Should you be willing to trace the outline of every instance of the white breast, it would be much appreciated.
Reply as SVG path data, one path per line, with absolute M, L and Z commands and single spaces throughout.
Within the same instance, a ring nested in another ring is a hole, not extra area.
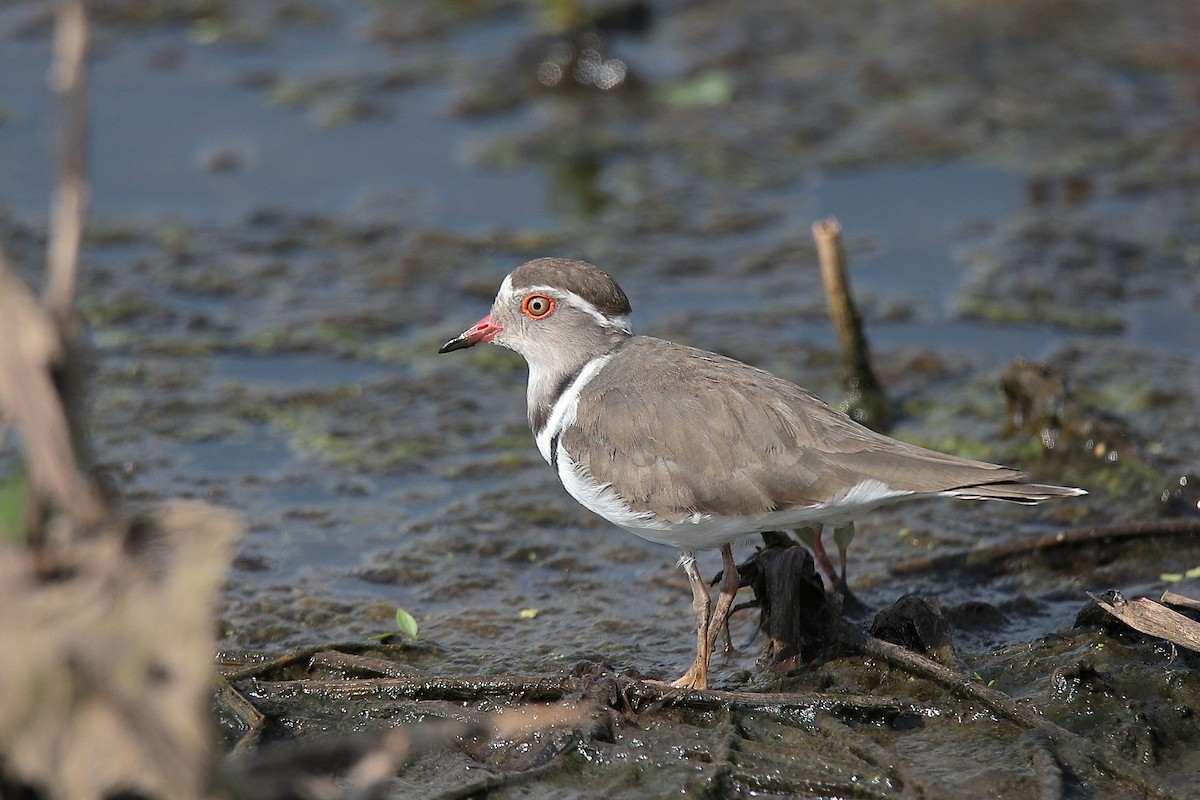
M 545 426 L 536 436 L 537 447 L 547 463 L 554 464 L 551 449 L 552 443 L 559 439 L 564 428 L 574 423 L 581 393 L 586 386 L 612 357 L 610 354 L 596 358 L 587 363 L 570 385 L 563 391 L 555 403 Z M 531 365 L 530 387 L 536 386 L 535 381 L 542 380 L 542 376 L 534 376 Z

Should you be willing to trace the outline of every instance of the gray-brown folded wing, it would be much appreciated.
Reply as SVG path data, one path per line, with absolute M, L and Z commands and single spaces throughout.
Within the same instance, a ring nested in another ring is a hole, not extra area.
M 647 337 L 635 337 L 601 370 L 581 395 L 575 425 L 564 431 L 560 441 L 567 453 L 599 482 L 609 484 L 637 511 L 652 511 L 666 519 L 679 520 L 693 513 L 739 516 L 823 504 L 870 478 L 897 490 L 922 494 L 1022 478 L 1015 470 L 929 451 L 875 434 L 832 409 L 804 389 L 736 361 Z

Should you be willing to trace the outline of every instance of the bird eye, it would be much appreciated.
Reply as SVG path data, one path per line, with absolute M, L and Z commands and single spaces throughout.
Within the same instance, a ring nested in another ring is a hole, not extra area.
M 540 294 L 532 294 L 524 299 L 521 306 L 523 313 L 530 318 L 537 320 L 543 319 L 551 314 L 555 307 L 555 303 L 554 299 L 548 296 Z

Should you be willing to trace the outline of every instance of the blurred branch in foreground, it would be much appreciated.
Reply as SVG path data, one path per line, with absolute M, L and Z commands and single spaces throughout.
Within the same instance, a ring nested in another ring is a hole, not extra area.
M 88 191 L 85 160 L 87 128 L 86 61 L 89 42 L 85 0 L 58 0 L 55 9 L 54 50 L 50 81 L 59 106 L 57 174 L 47 255 L 46 310 L 40 308 L 27 288 L 15 277 L 0 252 L 0 419 L 15 425 L 21 436 L 28 471 L 7 477 L 6 508 L 0 509 L 0 533 L 42 544 L 90 532 L 106 513 L 97 490 L 80 472 L 78 459 L 86 460 L 86 443 L 82 428 L 83 373 L 79 326 L 74 301 Z
M 47 256 L 48 278 L 43 307 L 0 254 L 0 435 L 15 431 L 23 459 L 0 477 L 0 797 L 88 800 L 120 796 L 192 800 L 210 796 L 213 757 L 210 715 L 213 600 L 228 563 L 230 546 L 243 527 L 234 515 L 197 504 L 172 504 L 134 523 L 109 506 L 80 463 L 84 444 L 80 323 L 74 305 L 87 190 L 84 166 L 86 115 L 85 79 L 87 28 L 85 2 L 79 0 L 57 2 L 53 85 L 61 104 L 59 171 Z
M 58 177 L 52 209 L 48 257 L 48 278 L 44 299 L 51 314 L 60 327 L 66 327 L 74 317 L 74 301 L 80 251 L 88 200 L 88 185 L 86 171 L 87 111 L 86 59 L 88 48 L 88 26 L 84 0 L 57 0 L 54 38 L 54 62 L 50 77 L 51 85 L 59 104 L 58 158 Z
M 43 299 L 63 345 L 53 369 L 52 375 L 66 413 L 68 428 L 76 459 L 86 468 L 90 461 L 90 449 L 85 430 L 85 355 L 82 345 L 82 325 L 74 306 L 89 191 L 86 156 L 88 128 L 87 68 L 89 33 L 86 0 L 56 0 L 53 57 L 49 80 L 58 107 L 56 183 L 52 202 L 47 255 L 47 278 Z
M 92 531 L 104 515 L 104 508 L 98 493 L 77 467 L 71 440 L 71 427 L 53 377 L 54 366 L 62 361 L 64 346 L 57 329 L 25 285 L 11 271 L 0 252 L 0 416 L 17 428 L 22 441 L 27 471 L 24 482 L 12 475 L 7 480 L 25 485 L 24 499 L 11 492 L 12 503 L 24 502 L 24 514 L 6 514 L 0 520 L 0 526 L 20 524 L 23 530 L 0 530 L 8 538 L 40 542 L 69 539 L 78 533 Z M 67 517 L 58 525 L 53 515 L 60 510 Z M 45 521 L 51 530 L 41 530 Z
M 345 787 L 344 796 L 364 797 L 394 774 L 396 764 L 425 749 L 452 745 L 460 735 L 504 735 L 522 723 L 511 715 L 486 718 L 475 725 L 403 726 L 377 736 L 330 739 L 314 745 L 240 754 L 218 786 L 211 705 L 213 698 L 214 603 L 243 523 L 236 515 L 197 503 L 172 503 L 132 521 L 104 498 L 87 470 L 81 324 L 75 305 L 88 188 L 85 169 L 87 17 L 85 0 L 57 1 L 52 84 L 60 105 L 58 172 L 47 253 L 47 281 L 42 304 L 10 268 L 0 246 L 0 442 L 12 430 L 20 444 L 21 462 L 0 462 L 9 474 L 0 473 L 0 798 L 19 797 L 28 800 L 100 800 L 117 797 L 186 800 L 226 797 L 327 797 Z M 574 712 L 548 709 L 537 720 L 540 727 L 577 716 Z M 343 768 L 339 781 L 311 772 L 313 767 Z
M 0 417 L 17 430 L 25 463 L 4 479 L 7 510 L 0 518 L 6 536 L 0 537 L 0 797 L 95 799 L 126 793 L 148 798 L 200 798 L 206 795 L 211 773 L 211 726 L 208 709 L 211 690 L 212 602 L 228 563 L 228 551 L 243 525 L 231 514 L 195 504 L 172 504 L 140 522 L 130 523 L 103 502 L 93 483 L 80 470 L 71 441 L 68 411 L 54 379 L 55 368 L 72 345 L 0 255 Z
M 55 553 L 55 574 L 46 575 L 35 548 L 0 547 L 0 754 L 0 797 L 90 800 L 117 796 L 195 800 L 209 796 L 212 760 L 212 729 L 209 710 L 212 689 L 213 599 L 227 568 L 229 549 L 243 527 L 235 515 L 198 504 L 173 503 L 129 529 L 121 520 L 108 519 L 100 535 L 77 541 Z

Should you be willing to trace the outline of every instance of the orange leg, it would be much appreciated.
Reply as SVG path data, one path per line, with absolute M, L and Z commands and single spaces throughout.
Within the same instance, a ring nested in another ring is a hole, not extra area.
M 822 541 L 822 536 L 825 526 L 817 525 L 810 528 L 795 530 L 796 535 L 812 550 L 818 565 L 828 578 L 831 586 L 836 587 L 842 582 L 842 578 L 825 548 Z
M 721 547 L 723 563 L 723 574 L 716 606 L 712 608 L 707 586 L 696 568 L 694 555 L 686 554 L 681 563 L 688 577 L 693 596 L 693 610 L 697 625 L 697 647 L 695 661 L 685 674 L 671 684 L 676 687 L 685 688 L 706 689 L 708 685 L 708 668 L 719 634 L 725 627 L 734 598 L 741 585 L 730 544 Z
M 708 633 L 710 606 L 710 599 L 707 586 L 697 570 L 694 554 L 689 552 L 684 554 L 680 562 L 688 578 L 693 597 L 692 606 L 697 628 L 697 640 L 695 660 L 692 665 L 684 675 L 672 682 L 672 686 L 683 688 L 693 688 L 702 689 L 707 688 L 707 671 L 711 652 L 708 645 L 709 638 Z
M 822 541 L 822 534 L 827 526 L 821 525 L 806 529 L 799 529 L 795 531 L 797 535 L 813 552 L 818 564 L 827 577 L 834 590 L 844 595 L 849 595 L 847 579 L 847 549 L 854 537 L 854 523 L 833 527 L 833 535 L 838 548 L 840 569 L 835 566 Z

